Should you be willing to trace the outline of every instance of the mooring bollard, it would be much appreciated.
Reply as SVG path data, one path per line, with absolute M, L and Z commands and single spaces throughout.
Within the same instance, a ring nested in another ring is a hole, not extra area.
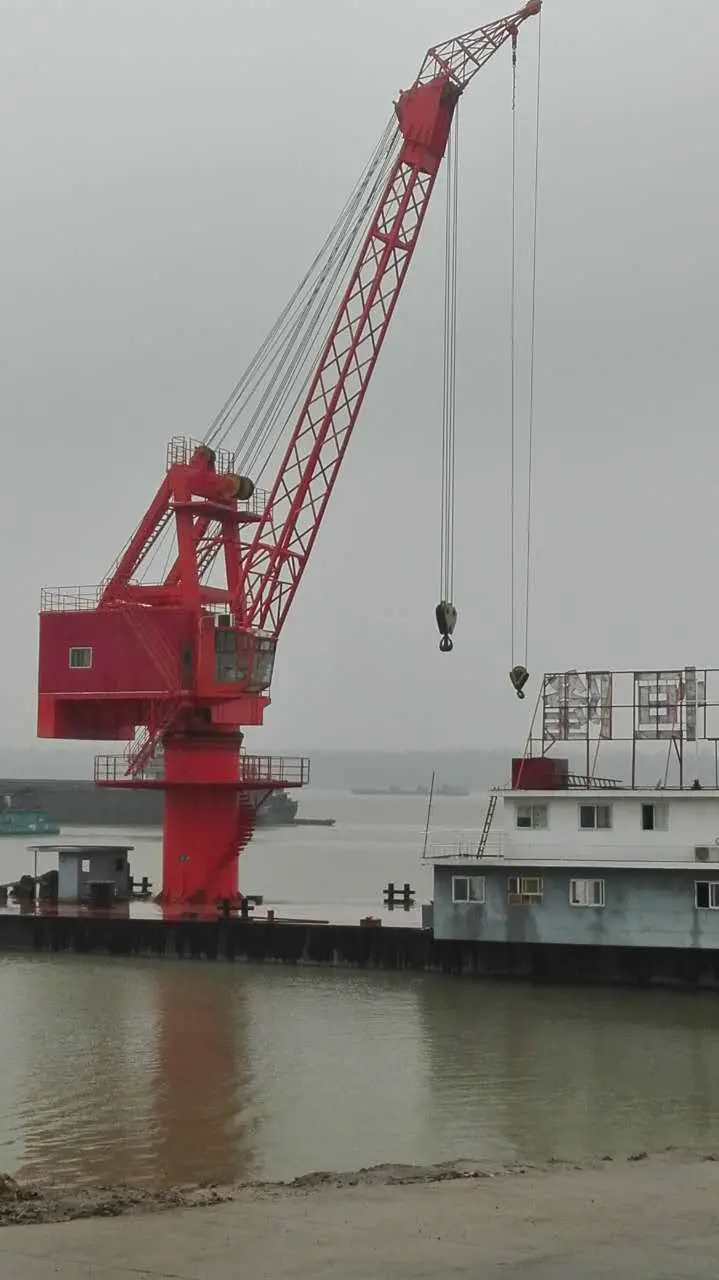
M 415 896 L 415 892 L 409 883 L 405 882 L 401 889 L 397 888 L 393 882 L 389 882 L 384 892 L 383 897 L 385 907 L 390 911 L 395 909 L 395 907 L 401 906 L 405 911 L 409 911 L 414 904 Z

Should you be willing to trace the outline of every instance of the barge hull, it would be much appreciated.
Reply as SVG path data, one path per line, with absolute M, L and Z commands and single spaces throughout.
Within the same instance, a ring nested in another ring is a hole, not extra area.
M 103 917 L 99 914 L 47 915 L 7 913 L 0 916 L 0 953 L 66 953 L 134 957 L 319 965 L 513 979 L 542 983 L 719 989 L 719 949 L 572 946 L 437 940 L 431 930 L 406 927 L 368 927 L 301 922 Z

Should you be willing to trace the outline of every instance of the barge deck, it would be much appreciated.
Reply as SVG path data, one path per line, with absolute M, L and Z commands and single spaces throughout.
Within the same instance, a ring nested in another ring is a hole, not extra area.
M 315 921 L 219 919 L 215 916 L 168 916 L 146 904 L 133 904 L 127 911 L 68 908 L 0 911 L 0 953 L 67 953 L 133 957 L 319 965 L 490 977 L 538 982 L 719 989 L 719 950 L 556 945 L 445 940 L 437 939 L 429 928 L 378 925 L 341 925 Z

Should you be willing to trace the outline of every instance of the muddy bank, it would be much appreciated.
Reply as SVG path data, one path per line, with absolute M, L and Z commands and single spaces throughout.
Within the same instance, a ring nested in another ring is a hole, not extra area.
M 31 1190 L 6 1186 L 13 1230 L 0 1231 L 0 1274 L 3 1280 L 78 1280 L 78 1276 L 182 1276 L 189 1280 L 250 1280 L 263 1275 L 278 1280 L 363 1280 L 380 1275 L 392 1280 L 429 1280 L 448 1275 L 464 1280 L 594 1280 L 717 1280 L 719 1247 L 719 1161 L 667 1151 L 660 1156 L 597 1162 L 580 1166 L 558 1162 L 539 1169 L 522 1166 L 496 1171 L 467 1161 L 427 1169 L 395 1165 L 344 1173 L 313 1173 L 286 1184 L 187 1189 L 153 1193 L 101 1188 L 91 1194 L 33 1198 Z M 42 1222 L 43 1213 L 57 1220 Z
M 716 1153 L 699 1154 L 669 1148 L 657 1153 L 636 1152 L 621 1160 L 605 1156 L 581 1163 L 553 1160 L 541 1165 L 522 1164 L 496 1166 L 465 1159 L 426 1166 L 395 1164 L 382 1164 L 349 1172 L 329 1171 L 310 1172 L 286 1182 L 248 1182 L 233 1186 L 195 1185 L 156 1189 L 126 1186 L 100 1186 L 90 1189 L 39 1189 L 0 1174 L 0 1226 L 51 1223 L 87 1218 L 117 1217 L 127 1214 L 142 1214 L 282 1197 L 303 1197 L 319 1191 L 445 1183 L 465 1180 L 508 1179 L 555 1174 L 559 1172 L 581 1174 L 614 1164 L 619 1169 L 628 1165 L 679 1166 L 718 1161 Z

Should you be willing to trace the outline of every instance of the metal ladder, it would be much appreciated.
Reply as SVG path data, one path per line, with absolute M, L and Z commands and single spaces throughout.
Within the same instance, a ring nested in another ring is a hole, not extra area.
M 136 636 L 153 662 L 159 675 L 163 678 L 168 687 L 168 691 L 175 690 L 178 682 L 178 666 L 177 657 L 165 635 L 155 624 L 150 610 L 140 605 L 129 604 L 124 607 L 125 615 Z
M 490 832 L 497 803 L 497 796 L 496 792 L 491 792 L 478 845 L 476 857 L 481 858 L 484 853 Z
M 174 507 L 168 506 L 162 514 L 148 536 L 137 554 L 135 563 L 138 568 L 150 550 L 167 527 L 174 513 Z M 111 581 L 122 558 L 129 545 L 128 542 L 103 579 L 98 590 L 101 595 L 106 585 Z
M 126 776 L 132 777 L 142 776 L 146 766 L 153 757 L 162 740 L 163 736 L 174 720 L 184 701 L 182 697 L 176 697 L 168 702 L 160 705 L 160 714 L 152 717 L 153 723 L 142 727 L 134 740 L 129 744 L 124 755 L 127 762 Z

